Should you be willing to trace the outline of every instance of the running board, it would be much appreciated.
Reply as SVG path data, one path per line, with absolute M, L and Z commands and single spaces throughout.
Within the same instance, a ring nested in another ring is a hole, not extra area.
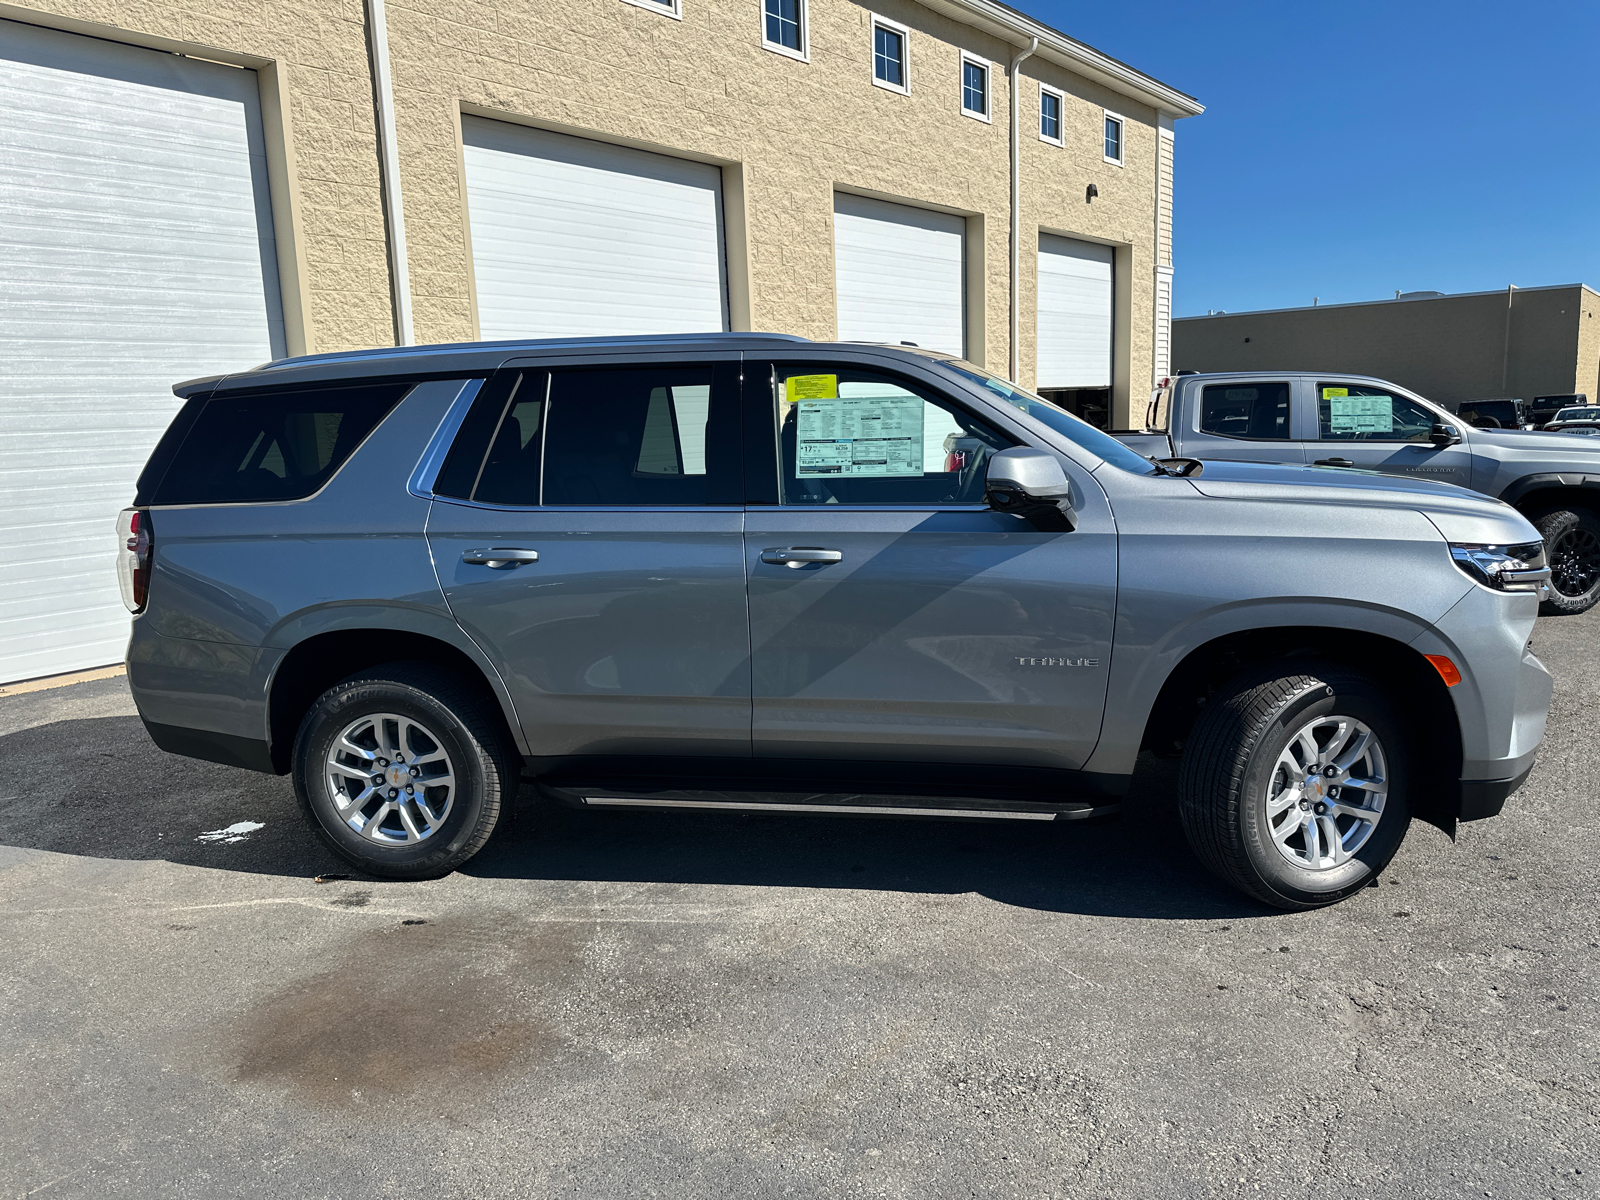
M 587 808 L 673 808 L 707 810 L 998 820 L 1064 821 L 1082 819 L 1116 812 L 1120 803 L 1050 802 L 1044 803 L 918 796 L 872 796 L 856 794 L 730 793 L 660 792 L 650 796 L 600 789 L 566 787 L 551 789 Z

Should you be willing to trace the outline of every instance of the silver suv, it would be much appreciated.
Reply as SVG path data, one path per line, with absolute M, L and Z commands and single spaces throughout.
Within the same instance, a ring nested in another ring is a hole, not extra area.
M 335 851 L 369 873 L 411 879 L 447 872 L 481 849 L 524 779 L 546 800 L 581 805 L 813 811 L 1047 821 L 1115 810 L 1142 751 L 1182 756 L 1180 814 L 1198 856 L 1223 878 L 1270 905 L 1308 909 L 1347 897 L 1387 865 L 1413 817 L 1444 825 L 1494 815 L 1527 775 L 1543 733 L 1551 679 L 1526 646 L 1547 577 L 1536 530 L 1504 504 L 1432 482 L 1230 463 L 1155 464 L 1047 402 L 965 362 L 913 349 L 737 334 L 428 347 L 309 357 L 177 386 L 187 402 L 152 456 L 121 526 L 123 594 L 136 615 L 128 656 L 132 692 L 151 737 L 169 752 L 290 775 L 308 818 Z

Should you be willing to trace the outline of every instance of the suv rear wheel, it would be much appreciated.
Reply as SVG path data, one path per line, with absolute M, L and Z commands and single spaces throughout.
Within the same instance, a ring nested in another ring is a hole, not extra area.
M 1309 909 L 1336 903 L 1368 884 L 1393 858 L 1408 828 L 1408 740 L 1401 722 L 1377 685 L 1362 676 L 1331 668 L 1287 670 L 1278 665 L 1237 676 L 1205 709 L 1186 744 L 1180 775 L 1180 812 L 1190 843 L 1207 868 L 1254 898 L 1281 909 Z
M 293 751 L 293 779 L 298 798 L 322 838 L 336 853 L 366 873 L 400 879 L 424 879 L 448 873 L 480 850 L 495 829 L 503 804 L 514 797 L 520 778 L 518 763 L 497 718 L 449 672 L 421 663 L 393 663 L 352 676 L 319 696 L 301 723 Z
M 1541 606 L 1541 612 L 1547 615 L 1576 615 L 1587 611 L 1600 601 L 1600 519 L 1586 510 L 1562 509 L 1549 512 L 1533 521 L 1545 543 L 1548 564 L 1552 572 L 1550 595 Z

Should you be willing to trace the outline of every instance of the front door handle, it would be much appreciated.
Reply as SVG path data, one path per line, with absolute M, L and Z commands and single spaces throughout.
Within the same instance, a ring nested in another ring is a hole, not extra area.
M 530 549 L 505 547 L 495 547 L 484 549 L 471 549 L 464 552 L 461 561 L 469 565 L 484 565 L 494 569 L 510 569 L 524 564 L 537 562 L 539 558 L 538 551 Z
M 842 562 L 843 554 L 838 550 L 814 547 L 767 548 L 761 552 L 761 562 L 773 565 L 785 565 L 793 569 L 798 569 L 808 564 L 826 564 Z
M 1345 458 L 1339 457 L 1334 457 L 1315 461 L 1312 465 L 1317 465 L 1341 467 L 1354 467 L 1355 463 Z

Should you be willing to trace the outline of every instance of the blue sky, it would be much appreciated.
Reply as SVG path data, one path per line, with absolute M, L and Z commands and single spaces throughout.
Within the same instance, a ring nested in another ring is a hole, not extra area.
M 1177 123 L 1176 315 L 1352 301 L 1392 298 L 1395 290 L 1467 291 L 1580 282 L 1600 287 L 1600 113 L 1594 102 L 1595 63 L 1600 60 L 1600 2 L 1442 3 L 1317 2 L 1072 4 L 1057 0 L 1019 0 L 1035 17 L 1199 99 L 1208 111 Z

